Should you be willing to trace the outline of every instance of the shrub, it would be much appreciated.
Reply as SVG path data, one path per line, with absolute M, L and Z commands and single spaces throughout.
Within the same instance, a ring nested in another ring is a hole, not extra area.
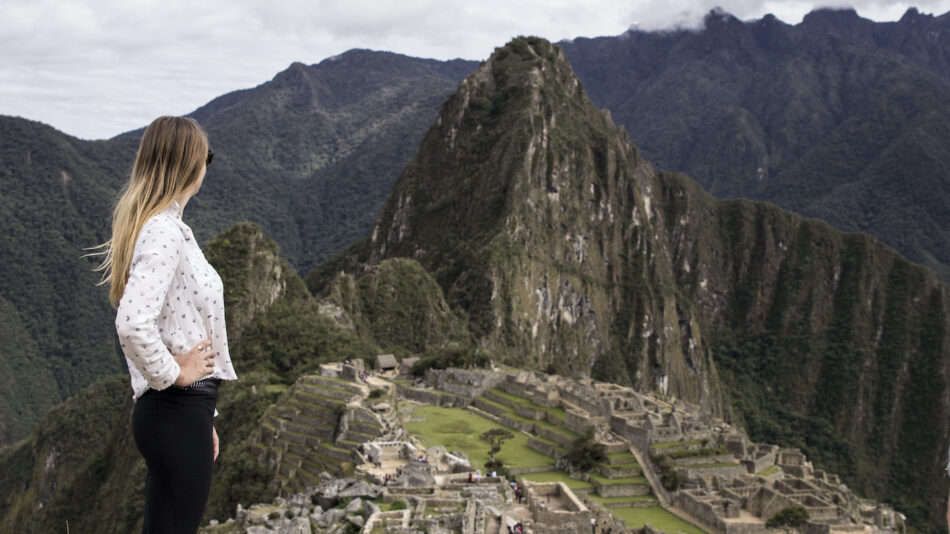
M 670 457 L 666 455 L 661 455 L 653 458 L 660 473 L 660 481 L 664 488 L 670 491 L 676 491 L 686 479 L 682 472 L 678 470 Z
M 503 464 L 494 457 L 501 449 L 503 442 L 515 436 L 508 430 L 499 428 L 494 428 L 484 432 L 480 435 L 480 439 L 489 443 L 490 447 L 489 454 L 489 461 L 484 464 L 486 468 L 492 470 L 499 470 Z
M 390 510 L 395 511 L 399 510 L 403 510 L 407 508 L 407 506 L 405 502 L 401 500 L 394 500 L 390 506 Z
M 571 469 L 577 472 L 588 472 L 592 471 L 600 464 L 607 460 L 607 454 L 605 445 L 595 442 L 593 438 L 593 430 L 588 430 L 584 435 L 576 439 L 566 454 L 564 458 Z
M 418 377 L 424 376 L 426 371 L 430 369 L 445 369 L 451 367 L 475 367 L 484 368 L 490 364 L 490 358 L 486 352 L 469 347 L 454 345 L 444 348 L 435 349 L 426 353 L 419 361 L 414 364 L 411 370 L 412 375 Z
M 785 526 L 794 527 L 798 527 L 803 525 L 810 519 L 810 515 L 804 507 L 800 506 L 791 506 L 783 509 L 771 517 L 766 523 L 766 528 L 776 528 Z

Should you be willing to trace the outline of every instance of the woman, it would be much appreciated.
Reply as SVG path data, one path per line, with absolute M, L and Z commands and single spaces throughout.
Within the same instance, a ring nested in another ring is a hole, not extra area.
M 110 285 L 110 301 L 117 306 L 116 329 L 128 365 L 135 402 L 132 421 L 133 437 L 147 464 L 146 497 L 143 533 L 195 534 L 204 511 L 210 490 L 212 465 L 218 454 L 218 440 L 213 424 L 219 381 L 236 379 L 228 351 L 221 279 L 202 254 L 189 227 L 180 218 L 190 198 L 199 191 L 213 155 L 204 132 L 192 118 L 160 117 L 151 123 L 143 135 L 130 178 L 114 210 L 112 239 L 103 246 L 105 259 L 100 268 Z

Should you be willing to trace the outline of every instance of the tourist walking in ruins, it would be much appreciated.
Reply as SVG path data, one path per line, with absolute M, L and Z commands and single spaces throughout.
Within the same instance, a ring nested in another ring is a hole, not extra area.
M 220 277 L 206 260 L 182 214 L 191 197 L 199 191 L 213 155 L 204 132 L 193 119 L 179 117 L 161 117 L 152 122 L 143 134 L 130 178 L 113 212 L 112 238 L 102 246 L 104 280 L 110 283 L 110 301 L 117 306 L 116 329 L 128 365 L 135 402 L 132 421 L 133 438 L 147 465 L 143 534 L 195 534 L 204 511 L 210 490 L 213 463 L 218 453 L 218 437 L 212 424 L 220 381 L 237 379 L 229 357 L 223 301 L 223 286 Z

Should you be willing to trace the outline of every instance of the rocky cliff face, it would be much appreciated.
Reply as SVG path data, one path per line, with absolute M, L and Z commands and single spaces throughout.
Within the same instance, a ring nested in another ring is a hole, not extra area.
M 946 284 L 950 281 L 950 162 L 950 82 L 950 15 L 925 15 L 912 8 L 899 21 L 877 23 L 860 17 L 854 10 L 819 9 L 809 13 L 799 25 L 787 25 L 772 16 L 743 22 L 719 9 L 709 13 L 698 31 L 647 32 L 631 30 L 618 37 L 579 38 L 561 44 L 595 104 L 609 109 L 617 123 L 624 126 L 647 158 L 659 168 L 685 172 L 718 198 L 750 198 L 774 203 L 808 217 L 818 217 L 843 230 L 868 232 L 911 259 L 934 269 Z
M 204 251 L 207 258 L 216 268 L 224 283 L 225 303 L 227 314 L 229 341 L 235 342 L 252 319 L 265 311 L 286 292 L 292 297 L 303 297 L 308 293 L 301 279 L 279 254 L 279 247 L 273 240 L 264 237 L 262 229 L 254 223 L 238 223 L 213 240 Z
M 435 274 L 451 302 L 467 312 L 473 330 L 484 346 L 512 361 L 573 374 L 588 374 L 688 398 L 715 412 L 721 409 L 719 387 L 692 303 L 677 292 L 670 248 L 661 235 L 666 223 L 653 198 L 659 190 L 656 172 L 640 158 L 627 135 L 591 104 L 561 51 L 543 40 L 521 38 L 495 53 L 442 107 L 437 123 L 426 135 L 418 153 L 403 172 L 371 235 L 371 262 L 399 255 L 414 257 Z
M 946 291 L 932 272 L 912 264 L 866 235 L 843 233 L 768 205 L 746 201 L 716 201 L 685 176 L 656 172 L 640 156 L 627 135 L 589 101 L 560 50 L 539 39 L 517 39 L 497 52 L 443 105 L 438 118 L 396 184 L 370 235 L 367 256 L 372 264 L 397 255 L 415 258 L 435 276 L 452 305 L 467 315 L 472 332 L 482 346 L 514 362 L 570 374 L 585 374 L 693 400 L 710 412 L 726 412 L 751 429 L 752 437 L 804 448 L 819 464 L 844 474 L 849 483 L 870 495 L 892 498 L 918 521 L 937 520 L 939 503 L 907 496 L 945 493 L 939 474 L 948 432 L 948 303 Z
M 243 377 L 223 399 L 222 413 L 243 416 L 216 420 L 225 446 L 211 509 L 228 512 L 251 493 L 261 496 L 271 487 L 248 445 L 261 415 L 292 379 L 323 361 L 360 357 L 390 343 L 403 349 L 452 341 L 456 327 L 507 362 L 606 379 L 687 398 L 745 424 L 753 439 L 801 447 L 819 467 L 837 471 L 857 492 L 892 502 L 920 529 L 936 532 L 947 484 L 941 473 L 948 433 L 948 298 L 933 273 L 910 263 L 864 234 L 841 234 L 824 223 L 803 219 L 769 205 L 745 201 L 715 201 L 687 177 L 655 172 L 609 116 L 593 107 L 558 48 L 538 39 L 518 39 L 496 52 L 446 103 L 392 193 L 367 239 L 307 278 L 322 300 L 312 299 L 254 227 L 238 227 L 207 249 L 234 297 L 228 315 L 268 310 L 245 325 L 234 353 Z M 0 450 L 0 530 L 47 532 L 78 514 L 90 499 L 117 505 L 88 515 L 113 517 L 103 525 L 135 524 L 136 488 L 116 474 L 137 470 L 125 424 L 126 402 L 98 406 L 112 396 L 94 393 L 66 405 L 25 442 Z M 77 429 L 97 438 L 111 431 L 106 451 L 64 443 Z M 421 327 L 454 332 L 444 338 L 420 334 Z

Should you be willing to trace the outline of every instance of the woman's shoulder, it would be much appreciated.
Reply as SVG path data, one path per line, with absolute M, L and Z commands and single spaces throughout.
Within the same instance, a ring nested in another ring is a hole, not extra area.
M 178 221 L 175 216 L 165 211 L 157 214 L 148 219 L 143 225 L 139 235 L 139 242 L 143 243 L 148 241 L 155 242 L 159 241 L 164 242 L 174 242 L 179 243 L 184 240 L 183 232 Z

